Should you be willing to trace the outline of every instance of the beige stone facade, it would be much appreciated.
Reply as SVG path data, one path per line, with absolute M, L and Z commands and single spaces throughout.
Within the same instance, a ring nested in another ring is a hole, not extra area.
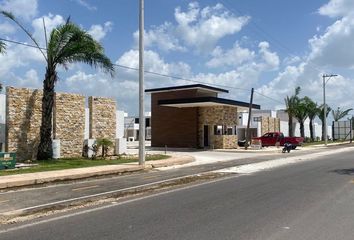
M 279 132 L 280 130 L 280 119 L 278 118 L 266 117 L 262 116 L 261 119 L 261 135 L 262 135 L 268 132 Z
M 114 143 L 116 136 L 116 101 L 112 99 L 108 98 L 98 97 L 89 97 L 90 121 L 89 132 L 90 138 L 96 139 L 101 138 L 106 138 L 110 140 Z M 114 150 L 114 147 L 111 147 L 108 154 L 113 154 Z
M 237 135 L 212 135 L 211 140 L 212 138 L 213 146 L 216 149 L 234 149 L 238 147 L 237 143 L 238 139 Z
M 41 90 L 22 88 L 7 87 L 6 114 L 6 151 L 17 153 L 17 159 L 20 160 L 36 159 L 37 150 L 40 138 L 40 129 L 42 113 L 41 104 L 43 95 Z M 60 156 L 64 158 L 67 157 L 78 157 L 82 156 L 84 138 L 85 124 L 85 97 L 77 94 L 60 93 L 56 93 L 53 110 L 53 139 L 60 139 Z M 116 132 L 116 104 L 114 100 L 106 98 L 89 97 L 90 102 L 89 106 L 92 114 L 90 114 L 90 138 L 108 138 L 114 143 Z M 112 155 L 114 147 L 112 147 L 110 152 Z
M 28 159 L 35 159 L 36 157 L 39 141 L 39 135 L 42 112 L 41 107 L 42 95 L 42 91 L 38 90 L 33 90 L 25 88 L 19 88 L 7 87 L 6 90 L 7 97 L 6 106 L 6 151 L 11 152 L 17 152 L 17 159 L 21 160 Z
M 84 139 L 85 119 L 85 97 L 81 95 L 76 94 L 60 93 L 56 93 L 55 100 L 53 115 L 53 137 L 60 140 L 60 156 L 64 158 L 67 157 L 80 157 L 82 154 L 83 143 Z
M 237 107 L 223 106 L 217 106 L 213 107 L 198 107 L 198 131 L 199 147 L 204 147 L 203 140 L 204 142 L 204 126 L 207 125 L 209 126 L 210 146 L 214 148 L 221 148 L 226 149 L 237 148 L 237 137 L 235 133 L 231 135 L 215 135 L 214 130 L 214 126 L 222 126 L 234 128 L 238 123 L 237 111 Z M 225 134 L 224 132 L 220 134 Z

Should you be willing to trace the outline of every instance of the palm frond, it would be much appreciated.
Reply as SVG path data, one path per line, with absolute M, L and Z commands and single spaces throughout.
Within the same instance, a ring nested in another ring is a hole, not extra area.
M 334 121 L 338 121 L 343 118 L 347 115 L 348 115 L 349 112 L 353 110 L 352 108 L 344 110 L 342 110 L 339 106 L 336 110 L 332 110 L 332 115 L 334 119 Z
M 6 44 L 4 42 L 0 41 L 0 52 L 1 54 L 5 53 L 6 49 Z
M 0 13 L 4 16 L 8 18 L 18 25 L 26 34 L 31 39 L 38 49 L 42 54 L 46 61 L 47 61 L 47 57 L 45 53 L 43 52 L 42 48 L 41 48 L 36 40 L 30 32 L 19 22 L 11 12 L 9 12 L 1 10 Z
M 113 65 L 108 57 L 104 53 L 103 48 L 98 42 L 94 40 L 90 34 L 81 29 L 76 25 L 68 21 L 66 24 L 60 26 L 52 31 L 49 42 L 48 47 L 48 57 L 54 66 L 59 65 L 64 65 L 68 63 L 80 62 L 85 63 L 93 67 L 103 69 L 104 71 L 110 73 L 113 77 L 114 69 Z

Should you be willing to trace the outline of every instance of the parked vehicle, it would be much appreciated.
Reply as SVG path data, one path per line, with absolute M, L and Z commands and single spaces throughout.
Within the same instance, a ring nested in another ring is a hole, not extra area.
M 280 146 L 284 146 L 285 143 L 289 143 L 292 145 L 292 149 L 294 149 L 298 146 L 301 146 L 304 140 L 304 138 L 300 137 L 284 137 L 284 134 L 281 132 L 270 132 L 266 133 L 262 136 L 261 137 L 251 138 L 257 140 L 261 140 L 263 148 L 265 146 L 275 146 L 278 141 L 280 145 Z

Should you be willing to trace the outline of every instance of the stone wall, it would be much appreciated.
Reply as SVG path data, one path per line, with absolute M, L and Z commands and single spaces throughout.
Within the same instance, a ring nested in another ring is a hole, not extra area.
M 43 95 L 41 90 L 22 88 L 7 87 L 6 112 L 6 151 L 16 152 L 18 161 L 25 160 L 36 159 L 37 151 L 40 138 L 40 129 L 42 112 L 41 108 Z M 53 138 L 60 140 L 61 157 L 78 157 L 82 155 L 84 137 L 85 105 L 85 97 L 75 94 L 57 93 L 55 97 L 53 112 Z
M 53 113 L 53 137 L 60 140 L 60 154 L 62 158 L 69 157 L 80 157 L 82 153 L 84 137 L 85 119 L 85 97 L 81 95 L 64 93 L 56 93 L 54 106 Z
M 235 149 L 238 147 L 237 143 L 238 139 L 237 135 L 213 135 L 211 139 L 212 140 L 214 149 Z
M 261 119 L 261 135 L 262 135 L 268 132 L 276 132 L 280 131 L 280 119 L 278 118 L 266 117 L 262 116 Z
M 213 143 L 213 126 L 215 125 L 236 126 L 238 123 L 237 109 L 236 107 L 224 106 L 217 106 L 215 107 L 199 107 L 198 110 L 198 138 L 199 142 L 198 143 L 199 147 L 203 147 L 204 129 L 204 125 L 209 125 L 210 133 L 210 143 L 214 145 L 216 149 L 215 145 L 219 145 L 219 143 Z
M 116 101 L 112 99 L 108 98 L 98 97 L 89 97 L 90 121 L 89 127 L 90 131 L 89 132 L 90 138 L 96 139 L 101 138 L 106 138 L 110 140 L 114 143 L 116 136 Z M 112 146 L 107 154 L 113 154 L 114 150 L 114 146 Z
M 39 135 L 42 112 L 41 107 L 42 95 L 42 91 L 38 90 L 33 90 L 25 88 L 19 88 L 7 87 L 6 90 L 7 94 L 6 107 L 6 151 L 12 152 L 16 152 L 18 160 L 32 159 L 36 158 L 39 141 Z

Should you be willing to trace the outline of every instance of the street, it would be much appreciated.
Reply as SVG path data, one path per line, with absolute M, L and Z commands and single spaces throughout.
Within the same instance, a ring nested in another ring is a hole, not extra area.
M 285 239 L 289 240 L 308 239 L 353 239 L 354 213 L 354 167 L 353 150 L 342 153 L 325 156 L 317 160 L 288 165 L 266 171 L 262 171 L 247 175 L 236 175 L 232 177 L 170 191 L 119 203 L 112 203 L 100 208 L 78 211 L 69 215 L 53 216 L 13 226 L 5 226 L 0 234 L 1 239 L 153 239 L 263 239 Z

